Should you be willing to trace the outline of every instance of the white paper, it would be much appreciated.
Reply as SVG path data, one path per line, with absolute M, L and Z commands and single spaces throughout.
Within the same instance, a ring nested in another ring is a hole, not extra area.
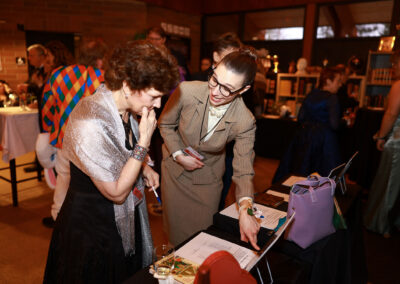
M 267 190 L 266 193 L 270 194 L 275 196 L 284 198 L 284 201 L 287 202 L 289 201 L 289 194 L 287 194 L 279 192 L 272 190 Z
M 300 181 L 302 181 L 306 179 L 306 177 L 296 176 L 291 176 L 283 182 L 282 185 L 290 187 L 296 183 Z
M 261 214 L 265 217 L 259 220 L 261 220 L 260 226 L 272 230 L 276 228 L 278 224 L 280 219 L 286 216 L 287 213 L 276 209 L 264 206 L 260 204 L 256 204 L 254 205 L 259 211 L 260 209 L 263 213 Z M 232 218 L 238 219 L 239 217 L 238 207 L 237 207 L 236 203 L 234 203 L 219 213 L 222 214 Z
M 176 255 L 187 259 L 201 265 L 206 258 L 213 253 L 218 251 L 223 250 L 227 251 L 232 254 L 239 263 L 242 268 L 246 267 L 247 264 L 257 255 L 256 252 L 238 245 L 203 232 L 202 232 L 182 247 L 176 251 Z

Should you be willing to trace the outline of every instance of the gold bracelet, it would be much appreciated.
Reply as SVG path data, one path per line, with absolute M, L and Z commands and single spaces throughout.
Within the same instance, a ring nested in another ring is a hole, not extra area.
M 248 215 L 252 216 L 254 215 L 253 210 L 253 206 L 251 203 L 250 205 L 246 204 L 244 205 L 239 206 L 239 215 L 241 211 L 241 210 L 246 209 Z

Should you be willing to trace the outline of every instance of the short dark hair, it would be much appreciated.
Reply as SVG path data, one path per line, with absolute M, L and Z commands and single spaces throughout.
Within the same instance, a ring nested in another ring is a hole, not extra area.
M 319 79 L 319 84 L 318 88 L 321 89 L 322 89 L 327 83 L 328 78 L 329 80 L 333 81 L 337 75 L 341 75 L 342 71 L 340 68 L 334 67 L 327 67 L 329 68 L 325 68 L 321 71 Z
M 81 45 L 79 59 L 79 64 L 88 66 L 97 67 L 97 60 L 102 59 L 104 59 L 108 50 L 108 48 L 104 41 L 100 39 L 96 39 L 94 40 L 86 41 Z
M 56 40 L 46 43 L 45 47 L 47 48 L 47 52 L 49 52 L 54 56 L 54 60 L 53 67 L 55 68 L 61 66 L 66 66 L 71 65 L 73 64 L 75 60 L 73 56 L 66 46 L 60 41 Z
M 245 76 L 244 81 L 244 86 L 252 84 L 254 80 L 257 70 L 257 57 L 255 49 L 249 46 L 245 46 L 237 51 L 230 53 L 223 58 L 218 64 L 224 64 L 226 68 L 238 74 L 242 74 Z
M 242 44 L 239 38 L 235 33 L 230 32 L 223 34 L 218 37 L 218 38 L 214 43 L 213 47 L 213 51 L 220 53 L 229 48 L 235 48 L 239 49 L 242 45 Z
M 158 47 L 145 40 L 132 41 L 120 46 L 116 47 L 113 51 L 107 63 L 105 75 L 105 80 L 106 84 L 110 90 L 116 90 L 120 89 L 125 81 L 131 90 L 144 90 L 149 88 L 153 88 L 162 93 L 167 93 L 177 86 L 179 79 L 179 73 L 178 66 L 174 57 L 170 54 L 166 48 Z
M 166 38 L 166 36 L 167 36 L 165 31 L 162 27 L 154 26 L 152 27 L 150 27 L 147 31 L 146 35 L 148 36 L 151 32 L 158 34 L 161 38 Z

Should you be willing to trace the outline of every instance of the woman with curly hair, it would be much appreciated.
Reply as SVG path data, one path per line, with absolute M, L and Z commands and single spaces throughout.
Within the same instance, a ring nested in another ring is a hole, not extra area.
M 152 243 L 144 194 L 144 186 L 159 187 L 159 176 L 145 162 L 152 134 L 156 126 L 156 121 L 154 109 L 160 107 L 161 97 L 176 86 L 179 77 L 177 64 L 169 53 L 144 41 L 128 43 L 115 49 L 110 57 L 105 74 L 105 85 L 101 85 L 94 94 L 81 100 L 70 115 L 63 143 L 63 151 L 70 162 L 71 180 L 67 195 L 56 221 L 50 246 L 44 279 L 44 283 L 119 283 L 140 269 L 151 263 Z M 140 124 L 137 121 L 137 115 L 141 116 Z
M 48 42 L 45 46 L 47 51 L 46 55 L 46 59 L 44 65 L 44 67 L 45 75 L 46 73 L 48 78 L 54 69 L 59 67 L 62 66 L 66 66 L 71 65 L 75 63 L 75 61 L 74 57 L 68 49 L 62 42 L 56 40 Z

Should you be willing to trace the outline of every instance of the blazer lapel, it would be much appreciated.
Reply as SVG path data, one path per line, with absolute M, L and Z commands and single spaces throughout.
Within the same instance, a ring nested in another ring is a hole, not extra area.
M 236 98 L 228 109 L 225 115 L 219 123 L 210 139 L 205 142 L 204 141 L 205 146 L 217 147 L 221 145 L 225 146 L 226 143 L 230 132 L 230 129 L 234 123 L 238 120 L 237 115 L 237 107 L 238 99 L 240 98 Z M 207 115 L 208 117 L 208 113 L 207 111 Z
M 201 137 L 205 136 L 207 132 L 208 120 L 208 93 L 206 92 L 201 92 L 194 94 L 194 96 L 198 101 L 196 106 L 194 106 L 198 115 L 199 119 L 198 119 L 196 124 L 191 125 L 190 127 L 196 127 L 198 130 L 199 136 L 194 138 L 196 139 L 194 140 L 198 140 L 199 145 L 201 143 L 200 141 Z
M 215 130 L 215 133 L 217 133 L 221 131 L 223 131 L 229 127 L 230 127 L 231 123 L 235 122 L 239 118 L 235 117 L 239 114 L 236 111 L 239 98 L 236 98 L 231 104 L 223 118 L 218 125 Z

